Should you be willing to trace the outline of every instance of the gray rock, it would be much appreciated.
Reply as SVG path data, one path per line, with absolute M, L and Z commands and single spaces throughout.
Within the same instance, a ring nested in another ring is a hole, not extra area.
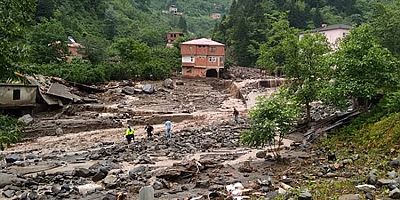
M 265 199 L 267 200 L 271 200 L 275 199 L 278 195 L 279 193 L 276 191 L 272 191 L 267 193 L 266 192 Z
M 63 135 L 63 131 L 62 128 L 57 128 L 56 131 L 56 135 L 58 136 Z
M 34 120 L 31 115 L 27 114 L 23 116 L 18 119 L 18 121 L 26 125 L 28 125 L 32 123 L 33 123 Z
M 142 89 L 144 93 L 149 94 L 153 94 L 155 91 L 155 89 L 153 85 L 151 84 L 144 84 Z
M 104 171 L 100 171 L 98 172 L 92 177 L 92 181 L 97 182 L 103 179 L 107 176 L 107 173 L 102 172 Z
M 378 179 L 377 184 L 381 186 L 385 186 L 391 184 L 395 184 L 397 183 L 396 180 L 390 179 Z
M 392 172 L 388 172 L 387 175 L 390 179 L 394 179 L 397 178 L 397 174 L 396 171 L 390 171 Z
M 377 183 L 377 178 L 378 180 L 377 175 L 377 170 L 374 169 L 373 171 L 372 169 L 367 178 L 367 183 L 372 185 L 376 185 Z
M 76 176 L 79 177 L 83 177 L 85 178 L 91 176 L 91 171 L 89 169 L 83 168 L 79 168 L 75 169 L 73 173 L 75 177 Z
M 338 198 L 338 200 L 360 200 L 360 195 L 358 194 L 345 194 L 347 195 L 343 195 Z
M 135 88 L 134 87 L 130 87 L 126 86 L 127 87 L 122 88 L 122 93 L 124 93 L 128 95 L 133 95 L 135 92 Z
M 146 187 L 142 187 L 139 192 L 139 200 L 154 200 L 154 191 L 153 187 L 149 186 L 144 186 Z
M 154 181 L 154 184 L 153 182 L 152 187 L 156 190 L 160 190 L 164 188 L 164 184 L 159 181 Z
M 370 193 L 366 193 L 365 195 L 366 199 L 370 200 L 374 200 L 375 199 L 374 195 Z
M 116 185 L 118 178 L 114 175 L 108 175 L 108 176 L 104 178 L 103 182 L 107 188 L 112 188 L 116 187 Z
M 390 191 L 389 196 L 390 198 L 395 199 L 400 199 L 400 190 L 397 188 L 393 189 L 395 190 Z
M 222 185 L 212 185 L 207 189 L 210 191 L 220 191 L 224 190 L 224 186 Z
M 258 179 L 257 182 L 260 186 L 271 186 L 272 184 L 272 178 L 269 176 L 268 175 L 266 179 L 261 181 L 262 180 Z
M 165 79 L 163 83 L 163 86 L 166 88 L 170 89 L 174 89 L 175 88 L 174 81 L 171 79 Z
M 266 152 L 264 151 L 259 151 L 256 153 L 256 157 L 261 159 L 266 157 Z
M 196 182 L 196 187 L 201 188 L 207 188 L 211 185 L 210 184 L 208 180 L 201 180 Z
M 77 187 L 77 191 L 78 190 L 80 194 L 84 195 L 86 194 L 90 194 L 96 191 L 104 190 L 102 189 L 104 188 L 100 185 L 94 184 L 87 184 L 85 185 L 81 185 Z
M 139 176 L 143 174 L 147 171 L 147 168 L 144 166 L 139 166 L 134 168 L 130 170 L 129 170 L 128 174 L 130 178 L 135 179 Z
M 20 183 L 24 181 L 24 179 L 19 178 L 15 175 L 14 174 L 0 173 L 0 188 L 2 188 L 6 186 L 7 185 L 12 185 L 14 183 Z
M 394 160 L 393 160 L 389 162 L 389 164 L 390 166 L 395 168 L 400 167 L 400 160 L 398 159 Z
M 2 193 L 5 197 L 10 198 L 14 196 L 15 192 L 14 190 L 7 190 Z
M 38 159 L 38 156 L 35 154 L 28 154 L 27 156 L 26 154 L 26 159 L 31 160 Z
M 357 185 L 356 188 L 362 191 L 367 192 L 372 192 L 376 190 L 376 187 L 373 185 L 364 184 L 362 185 Z
M 54 195 L 55 195 L 59 194 L 61 190 L 61 186 L 57 185 L 53 185 L 51 188 L 51 190 L 53 194 Z
M 17 154 L 12 154 L 8 155 L 5 157 L 6 163 L 16 163 L 14 162 L 19 161 L 23 160 L 21 156 Z
M 299 195 L 298 200 L 312 200 L 312 194 L 307 190 L 303 190 Z

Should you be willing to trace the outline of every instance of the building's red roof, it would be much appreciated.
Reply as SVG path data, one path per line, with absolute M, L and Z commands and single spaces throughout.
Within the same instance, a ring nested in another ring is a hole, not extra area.
M 210 39 L 204 38 L 200 38 L 202 39 L 198 39 L 187 41 L 180 44 L 185 45 L 206 45 L 221 46 L 225 46 L 224 44 L 214 41 Z

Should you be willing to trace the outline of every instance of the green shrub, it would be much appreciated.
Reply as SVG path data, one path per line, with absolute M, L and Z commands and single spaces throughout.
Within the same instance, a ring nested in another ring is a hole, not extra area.
M 12 143 L 18 142 L 19 140 L 22 136 L 22 127 L 21 125 L 16 119 L 3 115 L 0 114 L 0 146 L 1 150 L 4 150 L 4 147 L 7 146 Z

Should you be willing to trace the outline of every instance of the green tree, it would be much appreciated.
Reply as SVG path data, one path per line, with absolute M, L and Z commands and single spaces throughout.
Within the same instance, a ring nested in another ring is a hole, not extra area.
M 329 81 L 331 77 L 329 76 L 331 69 L 325 60 L 326 60 L 326 55 L 330 50 L 325 36 L 321 34 L 305 34 L 298 42 L 296 50 L 289 48 L 286 54 L 288 59 L 286 64 L 283 69 L 284 73 L 290 82 L 288 85 L 289 89 L 298 99 L 301 104 L 305 106 L 306 112 L 306 119 L 308 123 L 312 120 L 310 111 L 311 111 L 310 103 L 319 99 L 319 95 L 322 88 Z
M 30 56 L 32 61 L 36 63 L 42 64 L 47 63 L 60 62 L 64 61 L 64 57 L 68 52 L 66 44 L 67 36 L 65 33 L 65 30 L 62 23 L 54 19 L 49 20 L 44 20 L 40 23 L 35 26 L 32 31 L 29 39 L 31 47 Z
M 270 70 L 274 71 L 278 68 L 282 68 L 285 75 L 289 81 L 288 85 L 289 91 L 293 93 L 304 107 L 305 105 L 307 122 L 312 121 L 310 112 L 311 108 L 310 103 L 318 99 L 319 98 L 318 94 L 324 82 L 328 81 L 330 77 L 328 76 L 330 67 L 325 62 L 325 56 L 330 50 L 325 37 L 321 34 L 304 34 L 300 40 L 295 29 L 289 27 L 289 22 L 282 15 L 280 19 L 272 24 L 272 34 L 266 43 L 261 46 L 258 64 Z
M 183 31 L 181 32 L 187 33 L 188 31 L 188 29 L 186 21 L 184 17 L 182 16 L 180 16 L 178 23 L 178 27 Z
M 281 92 L 271 97 L 262 97 L 258 99 L 255 107 L 250 112 L 250 126 L 249 130 L 243 132 L 241 136 L 241 140 L 244 144 L 257 147 L 269 145 L 275 157 L 279 157 L 280 146 L 284 136 L 292 130 L 296 122 L 299 111 L 296 101 L 292 98 L 282 89 Z
M 380 45 L 369 25 L 363 25 L 352 30 L 349 36 L 342 42 L 340 47 L 337 52 L 333 55 L 331 62 L 331 66 L 335 66 L 333 92 L 334 96 L 338 97 L 353 98 L 354 108 L 362 108 L 366 109 L 369 105 L 371 100 L 380 94 L 382 95 L 397 89 L 399 85 L 399 66 L 398 62 L 393 56 L 389 50 Z
M 298 32 L 296 28 L 291 27 L 287 18 L 286 14 L 281 13 L 278 17 L 274 17 L 273 15 L 269 15 L 269 18 L 273 21 L 271 30 L 268 34 L 269 36 L 267 42 L 262 44 L 260 47 L 260 55 L 257 61 L 257 67 L 269 70 L 273 72 L 280 68 L 284 66 L 288 60 L 290 55 L 288 50 L 296 51 L 296 48 L 298 40 Z
M 33 16 L 35 5 L 35 1 L 31 0 L 23 1 L 7 0 L 3 0 L 0 4 L 0 72 L 0 80 L 4 80 L 10 77 L 14 70 L 16 63 L 20 62 L 22 58 L 26 56 L 26 48 L 24 40 L 25 33 L 27 24 L 30 22 Z
M 113 44 L 113 48 L 115 48 L 119 57 L 125 62 L 134 62 L 141 63 L 146 62 L 150 60 L 150 50 L 151 50 L 146 44 L 131 38 L 122 38 L 118 40 Z
M 400 1 L 396 1 L 393 3 L 388 5 L 378 4 L 376 5 L 370 22 L 373 33 L 378 39 L 381 44 L 388 49 L 397 56 L 400 57 L 400 41 L 399 37 L 400 29 Z

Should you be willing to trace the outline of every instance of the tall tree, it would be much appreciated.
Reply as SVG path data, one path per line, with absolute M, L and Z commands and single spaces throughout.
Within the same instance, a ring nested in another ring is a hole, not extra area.
M 371 26 L 373 33 L 378 39 L 382 45 L 392 51 L 396 56 L 400 57 L 400 41 L 399 37 L 400 29 L 400 1 L 395 1 L 395 2 L 387 5 L 377 4 L 374 9 L 373 15 L 371 18 Z
M 184 17 L 182 16 L 180 16 L 178 23 L 178 27 L 183 31 L 181 32 L 187 33 L 188 31 L 188 29 L 186 21 Z
M 35 1 L 33 0 L 20 1 L 10 0 L 3 0 L 0 4 L 0 72 L 0 80 L 3 80 L 9 78 L 13 71 L 13 69 L 18 62 L 26 55 L 24 37 L 26 29 L 26 25 L 31 21 L 35 8 Z
M 300 40 L 295 29 L 289 27 L 289 23 L 285 17 L 281 15 L 280 19 L 272 24 L 272 29 L 273 33 L 269 38 L 267 43 L 263 44 L 260 50 L 260 57 L 258 61 L 259 65 L 266 66 L 271 70 L 274 70 L 279 67 L 283 68 L 283 72 L 289 80 L 288 87 L 289 91 L 298 98 L 299 103 L 305 106 L 306 112 L 306 117 L 308 122 L 312 121 L 310 112 L 311 108 L 310 103 L 318 99 L 318 95 L 323 81 L 327 81 L 330 79 L 327 75 L 329 68 L 325 61 L 325 56 L 329 51 L 329 47 L 326 38 L 321 34 L 304 34 Z
M 337 52 L 333 55 L 331 65 L 335 66 L 334 83 L 334 95 L 340 97 L 353 98 L 355 108 L 362 108 L 366 109 L 369 105 L 371 100 L 380 94 L 384 94 L 397 89 L 399 85 L 400 74 L 398 61 L 393 56 L 389 50 L 380 45 L 369 25 L 363 25 L 352 30 L 349 36 L 342 42 L 340 47 Z

